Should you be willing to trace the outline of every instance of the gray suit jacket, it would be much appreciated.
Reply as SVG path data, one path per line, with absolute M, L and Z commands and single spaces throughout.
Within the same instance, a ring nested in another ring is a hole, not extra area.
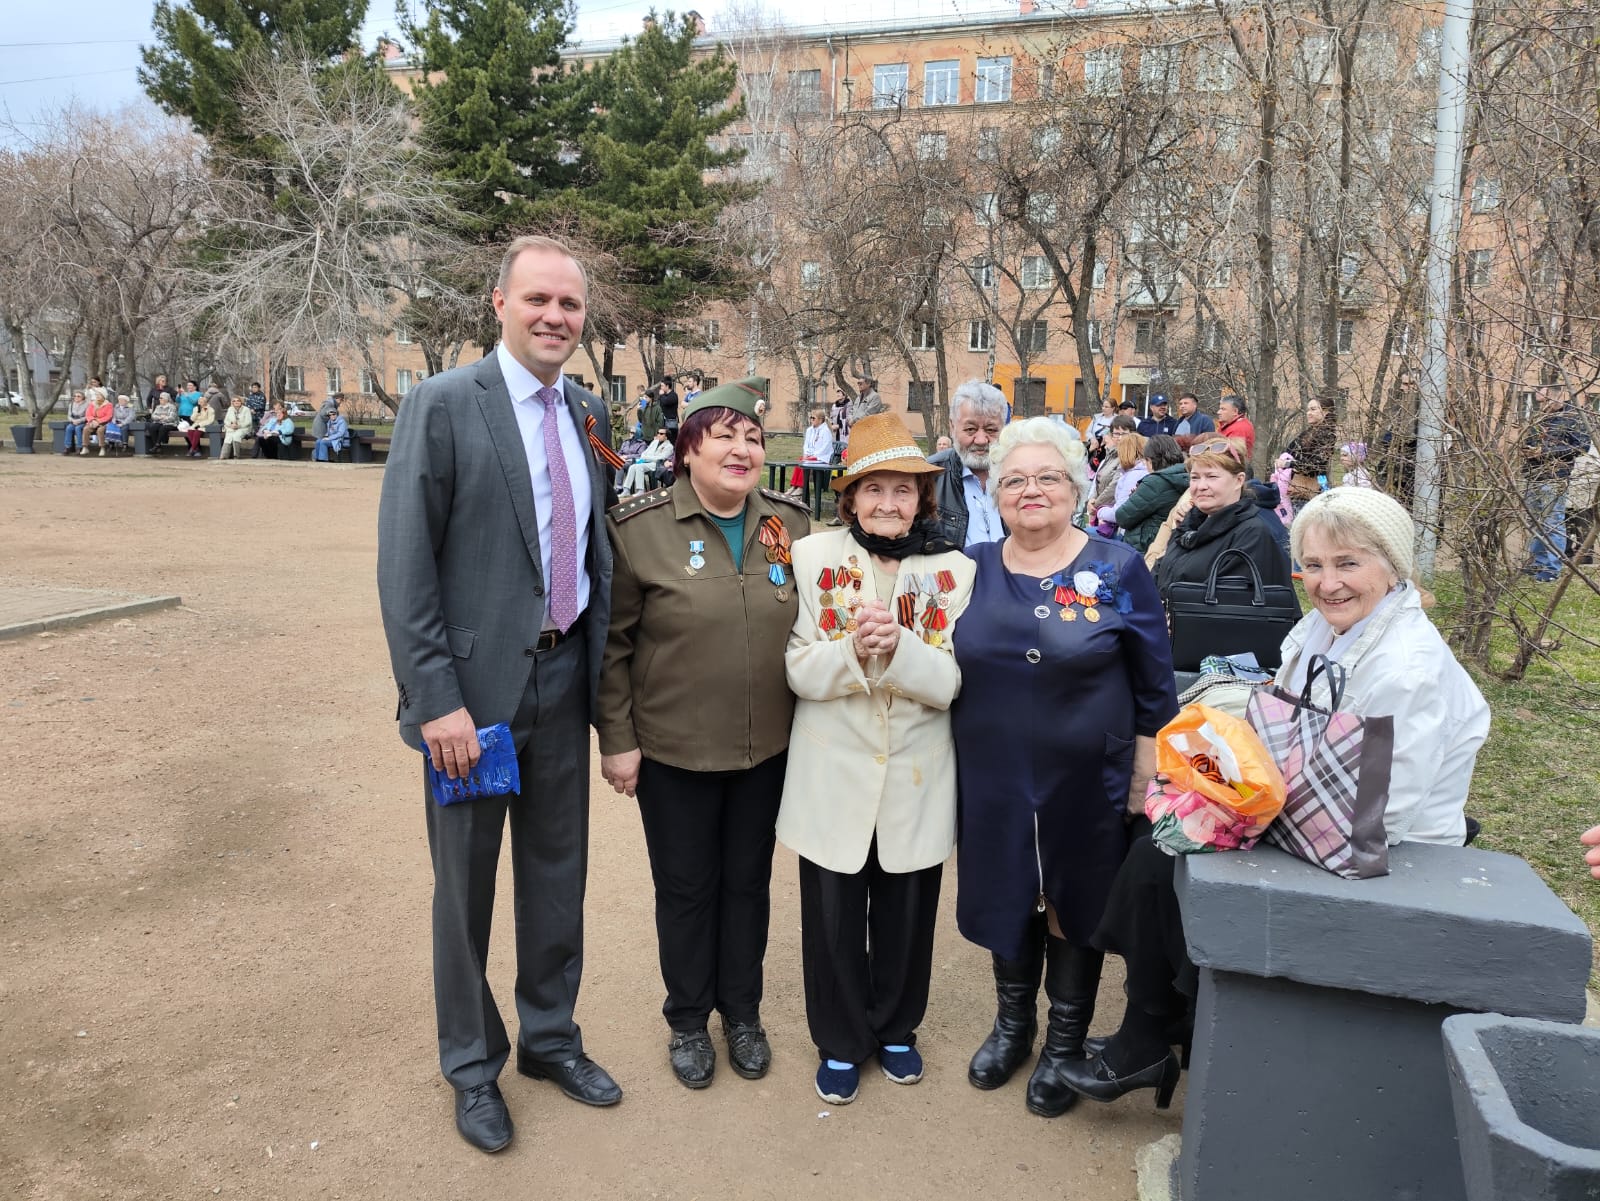
M 512 403 L 494 353 L 476 363 L 429 377 L 406 396 L 395 425 L 379 510 L 378 581 L 381 610 L 399 697 L 397 717 L 404 742 L 420 749 L 419 725 L 465 705 L 477 727 L 512 721 L 527 686 L 542 620 L 544 588 L 536 516 L 527 460 Z M 587 567 L 591 588 L 585 615 L 592 717 L 609 621 L 612 559 L 604 515 L 611 493 L 607 469 L 591 449 L 588 458 L 592 505 Z M 608 413 L 598 398 L 567 380 L 565 400 L 581 434 L 591 413 L 608 435 Z

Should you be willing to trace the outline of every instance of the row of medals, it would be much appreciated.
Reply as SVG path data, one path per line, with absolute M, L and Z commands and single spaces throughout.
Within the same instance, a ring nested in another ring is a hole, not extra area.
M 824 630 L 832 640 L 838 640 L 854 633 L 860 626 L 854 613 L 865 604 L 858 595 L 852 595 L 843 601 L 843 609 L 835 605 L 848 587 L 855 593 L 860 592 L 864 575 L 857 555 L 849 555 L 847 565 L 823 570 L 823 580 L 827 581 L 831 576 L 831 585 L 825 582 L 819 600 L 823 611 L 831 610 L 843 620 L 841 625 L 831 630 Z M 944 635 L 938 629 L 924 629 L 922 637 L 929 645 L 939 647 L 944 641 Z M 929 593 L 929 600 L 941 610 L 948 609 L 949 599 L 942 589 Z
M 1072 606 L 1076 604 L 1082 606 L 1084 620 L 1097 624 L 1102 619 L 1096 606 L 1100 603 L 1098 597 L 1082 595 L 1070 586 L 1060 584 L 1052 577 L 1040 581 L 1041 590 L 1055 589 L 1054 602 L 1062 606 L 1058 613 L 1060 620 L 1067 622 L 1075 621 L 1079 613 Z M 1035 610 L 1035 616 L 1042 619 L 1050 614 L 1049 606 L 1040 604 Z

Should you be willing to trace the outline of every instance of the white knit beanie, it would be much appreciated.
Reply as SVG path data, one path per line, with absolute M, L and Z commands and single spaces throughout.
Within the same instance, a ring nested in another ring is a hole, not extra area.
M 1302 546 L 1307 527 L 1332 518 L 1357 525 L 1371 546 L 1387 558 L 1401 580 L 1412 578 L 1415 568 L 1414 548 L 1415 527 L 1404 507 L 1391 497 L 1374 489 L 1350 486 L 1340 486 L 1317 495 L 1302 508 L 1295 518 L 1290 531 L 1291 553 L 1298 563 L 1302 558 Z

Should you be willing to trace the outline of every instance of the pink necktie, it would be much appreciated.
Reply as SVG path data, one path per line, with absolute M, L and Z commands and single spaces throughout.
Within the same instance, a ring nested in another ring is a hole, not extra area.
M 551 543 L 551 579 L 547 581 L 550 621 L 565 633 L 577 618 L 576 520 L 572 486 L 559 433 L 557 405 L 561 397 L 555 388 L 543 387 L 535 395 L 544 404 L 543 438 L 552 488 Z

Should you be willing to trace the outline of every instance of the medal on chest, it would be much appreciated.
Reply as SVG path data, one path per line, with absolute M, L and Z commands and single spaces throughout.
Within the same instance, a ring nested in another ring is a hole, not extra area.
M 758 530 L 758 539 L 766 549 L 765 557 L 769 565 L 768 578 L 773 585 L 780 590 L 779 600 L 786 600 L 788 595 L 783 589 L 787 581 L 786 568 L 792 563 L 791 538 L 781 519 L 776 516 L 769 516 L 763 519 Z
M 689 540 L 689 557 L 686 571 L 692 576 L 705 567 L 704 549 L 705 545 L 703 540 Z
M 940 647 L 946 644 L 950 595 L 957 585 L 953 571 L 945 570 L 934 573 L 908 573 L 900 577 L 895 605 L 896 619 L 903 628 L 911 631 L 932 647 Z

